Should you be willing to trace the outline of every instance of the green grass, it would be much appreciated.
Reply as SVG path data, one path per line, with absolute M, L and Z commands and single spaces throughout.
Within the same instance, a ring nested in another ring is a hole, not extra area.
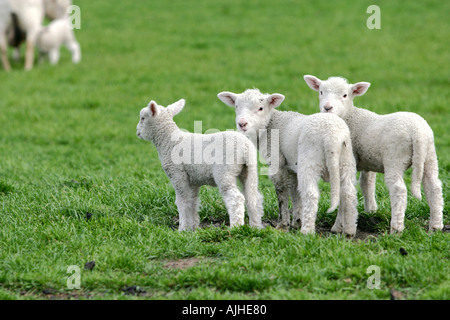
M 69 53 L 63 49 L 59 66 L 38 65 L 30 72 L 23 72 L 23 61 L 14 64 L 12 73 L 0 73 L 0 299 L 297 299 L 389 299 L 391 288 L 400 291 L 405 299 L 450 299 L 450 236 L 448 232 L 426 233 L 429 211 L 426 201 L 418 201 L 409 194 L 405 231 L 400 235 L 389 235 L 390 201 L 381 173 L 377 178 L 378 213 L 364 214 L 362 196 L 359 191 L 360 232 L 370 233 L 369 238 L 352 240 L 328 233 L 336 214 L 325 214 L 329 204 L 329 186 L 323 182 L 317 223 L 321 232 L 307 237 L 294 230 L 286 233 L 274 229 L 254 230 L 246 226 L 230 230 L 225 225 L 229 219 L 217 189 L 205 187 L 201 190 L 202 207 L 200 213 L 204 228 L 195 232 L 178 232 L 174 192 L 160 165 L 155 147 L 136 138 L 135 131 L 140 109 L 153 99 L 164 106 L 184 97 L 188 104 L 175 121 L 183 128 L 193 132 L 195 120 L 201 120 L 204 131 L 213 128 L 222 130 L 234 128 L 234 112 L 217 99 L 216 94 L 225 90 L 241 92 L 250 87 L 285 94 L 286 100 L 280 108 L 310 114 L 318 111 L 317 95 L 303 82 L 303 74 L 313 74 L 323 79 L 335 74 L 347 77 L 351 82 L 370 81 L 370 91 L 354 102 L 381 114 L 402 110 L 420 113 L 434 130 L 445 202 L 444 223 L 449 224 L 450 133 L 449 118 L 449 3 L 444 1 L 378 1 L 381 11 L 381 30 L 369 30 L 366 26 L 368 1 L 234 1 L 113 1 L 73 0 L 81 7 L 82 23 L 76 34 L 84 52 L 81 65 L 71 65 Z M 260 186 L 265 198 L 265 222 L 277 219 L 277 204 L 274 188 L 266 176 L 260 176 Z M 81 290 L 69 290 L 67 269 L 71 264 L 81 267 Z M 380 266 L 381 289 L 367 288 L 367 268 L 372 265 Z M 97 262 L 92 270 L 83 270 L 87 261 Z M 410 188 L 409 170 L 404 178 Z M 399 248 L 404 248 L 408 254 L 402 255 Z M 136 291 L 125 289 L 138 286 Z

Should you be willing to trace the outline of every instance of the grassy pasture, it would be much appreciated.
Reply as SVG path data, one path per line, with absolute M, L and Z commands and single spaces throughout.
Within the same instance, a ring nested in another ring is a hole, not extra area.
M 426 233 L 430 209 L 425 201 L 419 201 L 408 194 L 405 231 L 400 235 L 389 235 L 390 207 L 389 195 L 381 173 L 377 177 L 378 213 L 364 213 L 362 195 L 359 190 L 360 236 L 352 240 L 328 233 L 337 213 L 327 214 L 329 186 L 322 182 L 316 235 L 304 236 L 295 230 L 286 233 L 274 229 L 254 230 L 246 226 L 230 230 L 226 226 L 228 219 L 224 204 L 216 188 L 201 188 L 202 206 L 200 212 L 203 228 L 195 232 L 177 232 L 177 214 L 174 191 L 160 166 L 155 147 L 136 138 L 135 131 L 140 109 L 153 99 L 164 106 L 184 97 L 188 104 L 175 120 L 181 128 L 194 131 L 194 121 L 202 121 L 202 131 L 234 129 L 234 112 L 217 99 L 217 93 L 225 90 L 240 92 L 252 87 L 284 94 L 287 98 L 280 108 L 310 114 L 318 111 L 318 96 L 302 81 L 305 73 L 324 78 L 334 75 L 345 76 L 350 82 L 367 81 L 373 83 L 368 92 L 354 103 L 380 113 L 414 111 L 426 119 L 434 131 L 444 195 L 444 224 L 449 225 L 450 176 L 449 71 L 450 5 L 448 1 L 377 1 L 381 11 L 381 30 L 371 30 L 366 27 L 367 9 L 374 1 L 289 1 L 148 1 L 73 0 L 81 9 L 81 30 L 74 30 L 82 48 L 83 59 L 80 65 L 71 65 L 69 52 L 63 48 L 59 66 L 38 65 L 30 72 L 23 72 L 23 61 L 12 63 L 13 72 L 0 74 L 0 299 L 389 299 L 391 290 L 399 291 L 402 299 L 450 299 L 450 236 L 448 232 Z M 267 176 L 260 176 L 260 186 L 265 198 L 265 223 L 276 222 L 278 208 L 274 189 Z M 67 287 L 67 268 L 72 265 L 81 268 L 81 288 L 72 290 Z M 369 289 L 367 267 L 377 265 L 380 271 L 380 289 Z M 85 262 L 96 261 L 93 270 L 85 270 Z M 409 170 L 404 178 L 410 189 Z

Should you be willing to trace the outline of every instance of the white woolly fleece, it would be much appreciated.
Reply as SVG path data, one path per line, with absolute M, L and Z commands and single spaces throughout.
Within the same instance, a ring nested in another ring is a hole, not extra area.
M 363 95 L 369 89 L 370 83 L 366 82 L 359 82 L 355 84 L 350 84 L 342 77 L 331 77 L 327 80 L 323 81 L 313 76 L 307 75 L 303 78 L 312 89 L 319 92 L 319 107 L 321 112 L 336 114 L 346 122 L 350 130 L 354 154 L 357 164 L 357 170 L 361 171 L 360 182 L 365 202 L 365 210 L 370 212 L 377 211 L 375 196 L 375 178 L 376 172 L 384 173 L 386 183 L 390 191 L 391 205 L 391 232 L 401 232 L 404 228 L 404 219 L 407 203 L 407 189 L 403 179 L 404 171 L 412 166 L 411 192 L 416 198 L 421 199 L 421 183 L 423 183 L 425 193 L 430 209 L 430 230 L 439 230 L 443 228 L 443 207 L 442 184 L 438 177 L 438 164 L 434 141 L 433 131 L 425 120 L 417 114 L 409 112 L 400 112 L 384 115 L 379 115 L 366 109 L 358 108 L 353 105 L 354 97 Z
M 293 112 L 285 112 L 274 110 L 284 101 L 284 96 L 280 94 L 263 94 L 257 89 L 249 89 L 240 94 L 229 92 L 218 93 L 218 97 L 226 104 L 235 108 L 236 112 L 236 123 L 238 130 L 250 137 L 255 134 L 260 141 L 267 141 L 266 145 L 258 143 L 259 150 L 271 167 L 277 166 L 270 178 L 275 186 L 279 203 L 281 220 L 278 227 L 284 229 L 289 227 L 290 221 L 288 206 L 290 193 L 294 208 L 292 227 L 298 227 L 301 218 L 301 232 L 306 233 L 315 233 L 315 220 L 317 215 L 319 195 L 318 182 L 321 177 L 330 182 L 331 188 L 331 206 L 329 212 L 334 211 L 339 204 L 338 216 L 331 231 L 342 232 L 352 235 L 356 234 L 357 204 L 355 184 L 356 170 L 348 128 L 344 121 L 334 115 L 316 114 L 308 116 Z M 273 134 L 279 134 L 279 141 L 272 139 Z M 279 144 L 274 148 L 273 143 Z

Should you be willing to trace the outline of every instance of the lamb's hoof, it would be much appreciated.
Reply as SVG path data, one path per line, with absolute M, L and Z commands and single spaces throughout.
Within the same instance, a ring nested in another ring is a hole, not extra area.
M 375 206 L 368 206 L 364 208 L 364 211 L 367 213 L 375 213 L 379 210 L 378 209 L 377 205 L 373 205 Z
M 392 234 L 401 234 L 404 229 L 404 227 L 391 227 L 390 232 Z
M 335 234 L 340 233 L 343 231 L 343 227 L 344 226 L 340 225 L 335 224 L 331 229 L 331 232 Z
M 313 228 L 311 229 L 303 228 L 300 230 L 302 234 L 306 235 L 311 234 L 315 234 L 315 230 Z
M 258 229 L 264 229 L 265 227 L 262 223 L 260 224 L 250 224 L 250 228 L 251 227 Z
M 276 229 L 279 230 L 287 232 L 289 231 L 289 225 L 287 224 L 281 223 L 281 222 L 277 224 Z
M 431 223 L 430 221 L 429 228 L 429 232 L 431 233 L 435 231 L 440 231 L 444 229 L 443 223 Z

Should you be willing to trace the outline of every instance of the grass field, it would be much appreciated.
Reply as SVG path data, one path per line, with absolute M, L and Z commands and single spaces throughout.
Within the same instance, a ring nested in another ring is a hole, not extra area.
M 403 299 L 450 299 L 450 233 L 446 232 L 426 233 L 430 209 L 425 201 L 419 201 L 408 194 L 405 231 L 399 235 L 389 235 L 390 203 L 382 173 L 377 176 L 378 213 L 364 213 L 361 191 L 358 186 L 359 238 L 349 239 L 329 233 L 336 213 L 326 214 L 329 203 L 329 185 L 322 182 L 317 235 L 305 236 L 298 231 L 282 232 L 271 227 L 256 231 L 246 226 L 230 230 L 224 204 L 216 188 L 201 188 L 202 207 L 200 213 L 203 228 L 195 232 L 178 232 L 174 190 L 162 169 L 154 146 L 135 137 L 139 110 L 152 99 L 164 106 L 184 97 L 188 104 L 175 120 L 181 128 L 194 131 L 194 121 L 201 120 L 203 131 L 213 128 L 234 129 L 234 111 L 216 98 L 217 93 L 225 90 L 239 92 L 255 87 L 262 91 L 283 93 L 287 98 L 280 108 L 310 114 L 318 112 L 318 98 L 304 83 L 303 74 L 312 74 L 324 79 L 333 75 L 345 76 L 350 82 L 367 81 L 372 84 L 367 94 L 355 100 L 355 104 L 383 114 L 401 110 L 416 112 L 426 119 L 434 131 L 444 195 L 444 224 L 449 225 L 450 173 L 449 78 L 450 2 L 438 0 L 416 1 L 265 1 L 139 1 L 73 0 L 81 9 L 81 30 L 74 30 L 83 50 L 83 61 L 78 65 L 71 64 L 69 52 L 63 48 L 59 66 L 38 65 L 30 72 L 23 72 L 23 61 L 14 62 L 12 73 L 0 73 L 0 299 L 389 299 L 393 289 Z M 260 186 L 265 198 L 265 223 L 276 223 L 278 208 L 274 188 L 267 176 L 260 176 Z M 381 9 L 381 30 L 371 30 L 366 27 L 367 7 L 376 3 Z M 80 289 L 68 289 L 68 266 L 80 267 Z M 380 289 L 369 289 L 367 268 L 373 265 L 379 268 Z M 404 177 L 409 191 L 411 175 L 409 170 Z M 85 270 L 85 263 L 95 261 L 95 268 Z

